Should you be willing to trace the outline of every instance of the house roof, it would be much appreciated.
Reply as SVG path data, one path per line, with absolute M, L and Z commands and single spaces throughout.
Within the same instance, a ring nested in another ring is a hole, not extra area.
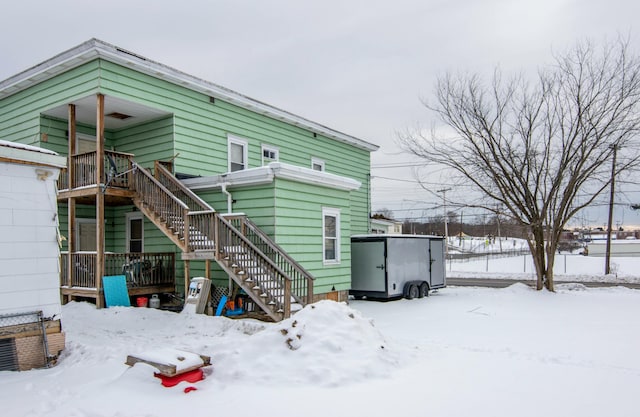
M 355 137 L 335 130 L 239 93 L 219 85 L 209 82 L 103 41 L 94 38 L 55 56 L 39 64 L 0 82 L 0 99 L 7 97 L 43 81 L 93 60 L 100 58 L 185 87 L 231 103 L 240 107 L 278 119 L 330 138 L 371 152 L 376 150 L 380 147 Z
M 49 166 L 61 168 L 66 167 L 67 157 L 59 156 L 56 152 L 34 146 L 2 140 L 0 140 L 0 161 L 5 162 L 9 161 L 10 162 Z
M 273 162 L 265 166 L 247 169 L 213 176 L 203 177 L 199 177 L 182 180 L 183 183 L 192 190 L 207 190 L 219 188 L 224 185 L 231 187 L 265 184 L 270 183 L 276 178 L 294 180 L 302 183 L 311 184 L 347 191 L 351 191 L 360 188 L 362 184 L 358 181 L 351 178 L 341 176 L 325 172 L 316 171 L 309 168 L 296 166 L 279 162 Z

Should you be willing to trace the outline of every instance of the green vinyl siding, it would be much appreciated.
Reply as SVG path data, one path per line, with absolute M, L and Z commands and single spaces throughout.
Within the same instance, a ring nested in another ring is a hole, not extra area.
M 110 137 L 115 150 L 122 152 L 134 154 L 134 160 L 143 167 L 153 167 L 154 160 L 169 160 L 175 155 L 173 145 L 173 118 L 170 116 L 157 120 L 139 124 L 132 127 L 121 129 L 111 132 Z
M 349 192 L 276 178 L 275 186 L 276 196 L 275 208 L 276 232 L 275 241 L 315 277 L 314 288 L 315 293 L 324 293 L 334 290 L 346 290 L 350 289 L 351 277 L 350 252 L 351 216 Z M 323 244 L 322 221 L 322 208 L 333 208 L 340 211 L 340 262 L 336 264 L 323 264 L 322 257 Z
M 94 61 L 68 71 L 58 76 L 42 82 L 3 99 L 0 106 L 0 132 L 2 132 L 2 139 L 22 143 L 40 145 L 40 113 L 48 109 L 61 105 L 65 105 L 75 100 L 98 92 L 99 80 L 98 61 Z

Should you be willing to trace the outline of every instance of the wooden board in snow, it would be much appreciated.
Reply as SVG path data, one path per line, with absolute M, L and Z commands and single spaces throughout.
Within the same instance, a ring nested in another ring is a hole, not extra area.
M 194 353 L 170 348 L 165 348 L 141 353 L 135 356 L 131 355 L 127 356 L 126 364 L 130 366 L 140 362 L 148 364 L 158 369 L 159 373 L 166 376 L 173 376 L 203 367 L 211 364 L 209 356 Z

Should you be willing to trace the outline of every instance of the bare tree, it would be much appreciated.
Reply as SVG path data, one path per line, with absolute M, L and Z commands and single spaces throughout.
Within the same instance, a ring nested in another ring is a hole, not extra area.
M 554 64 L 539 71 L 534 83 L 527 83 L 522 75 L 504 80 L 499 70 L 495 72 L 490 84 L 484 84 L 479 75 L 454 75 L 450 73 L 438 79 L 436 86 L 436 105 L 424 104 L 455 132 L 454 138 L 444 138 L 434 130 L 429 134 L 414 132 L 400 136 L 401 147 L 431 163 L 440 164 L 452 170 L 454 177 L 470 185 L 483 196 L 477 206 L 496 213 L 496 207 L 503 207 L 500 212 L 528 229 L 529 243 L 537 274 L 537 288 L 553 290 L 553 263 L 562 229 L 578 210 L 590 205 L 611 183 L 611 158 L 614 147 L 619 149 L 615 175 L 629 171 L 639 164 L 638 144 L 632 144 L 640 129 L 640 60 L 630 53 L 628 41 L 620 40 L 600 49 L 588 42 L 580 43 L 564 54 L 556 56 Z
M 393 211 L 385 207 L 378 210 L 374 213 L 372 217 L 375 218 L 385 219 L 389 220 L 393 220 L 394 218 Z

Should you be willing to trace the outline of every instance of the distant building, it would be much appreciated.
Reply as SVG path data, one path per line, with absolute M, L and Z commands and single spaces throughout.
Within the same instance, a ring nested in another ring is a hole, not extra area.
M 370 232 L 373 234 L 402 234 L 402 222 L 393 220 L 376 218 L 371 218 L 371 228 Z

